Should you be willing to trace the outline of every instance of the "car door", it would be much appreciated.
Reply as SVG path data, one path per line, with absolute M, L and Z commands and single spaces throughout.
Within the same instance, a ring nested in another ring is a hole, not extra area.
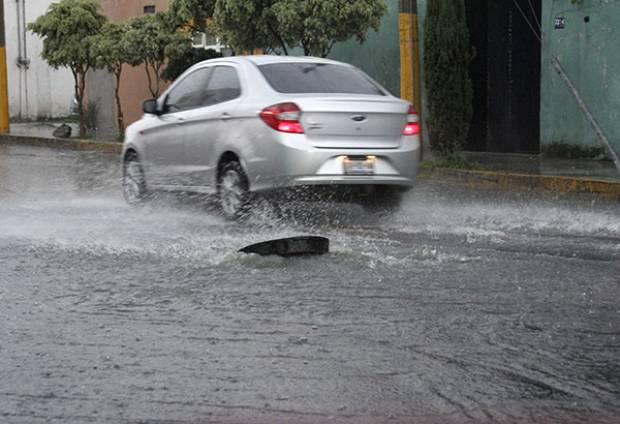
M 187 172 L 186 154 L 187 131 L 185 127 L 188 117 L 192 115 L 192 111 L 203 106 L 206 90 L 206 84 L 209 74 L 209 68 L 200 68 L 181 77 L 163 96 L 162 114 L 156 117 L 156 122 L 148 131 L 145 138 L 145 161 L 149 176 L 156 185 L 171 186 L 188 185 Z
M 234 65 L 221 65 L 213 66 L 208 81 L 202 108 L 192 111 L 187 117 L 185 125 L 187 133 L 187 162 L 191 172 L 192 185 L 204 187 L 213 191 L 215 187 L 216 170 L 218 159 L 215 155 L 214 146 L 218 141 L 225 140 L 228 134 L 236 108 L 242 93 L 239 71 Z

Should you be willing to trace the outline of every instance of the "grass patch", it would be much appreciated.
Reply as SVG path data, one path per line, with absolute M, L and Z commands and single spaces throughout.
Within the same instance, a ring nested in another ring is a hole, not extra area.
M 441 156 L 428 160 L 423 161 L 420 166 L 423 169 L 445 168 L 467 170 L 488 170 L 485 166 L 477 162 L 468 160 L 460 154 L 451 154 L 453 155 Z

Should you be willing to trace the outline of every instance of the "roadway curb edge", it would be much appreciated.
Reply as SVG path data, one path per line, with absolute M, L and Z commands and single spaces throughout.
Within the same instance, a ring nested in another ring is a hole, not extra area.
M 7 134 L 0 134 L 0 144 L 24 144 L 38 146 L 42 146 L 67 149 L 72 150 L 90 150 L 111 153 L 121 153 L 122 149 L 122 142 L 89 140 L 71 138 L 54 138 Z
M 463 170 L 443 168 L 433 168 L 429 169 L 421 168 L 418 173 L 418 178 L 422 180 L 435 180 L 488 188 L 512 188 L 530 190 L 541 190 L 562 193 L 582 193 L 595 194 L 607 199 L 620 199 L 620 181 L 614 181 L 591 178 L 515 173 L 503 171 L 489 171 Z M 120 154 L 122 150 L 122 143 L 111 141 L 101 141 L 78 139 L 73 138 L 69 139 L 38 137 L 8 134 L 0 134 L 0 144 L 21 144 L 78 150 L 89 150 Z
M 595 194 L 607 199 L 620 199 L 620 181 L 615 181 L 591 178 L 518 173 L 503 171 L 488 171 L 464 170 L 441 168 L 419 169 L 418 178 L 425 180 L 438 180 L 446 182 L 452 182 L 472 186 L 490 188 L 510 188 L 530 190 L 541 190 L 560 193 L 580 193 Z

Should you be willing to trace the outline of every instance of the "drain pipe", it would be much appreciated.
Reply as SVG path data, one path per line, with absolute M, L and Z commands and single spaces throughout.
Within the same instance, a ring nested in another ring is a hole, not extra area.
M 17 63 L 19 70 L 19 119 L 29 119 L 29 100 L 28 77 L 28 71 L 30 63 L 27 54 L 27 37 L 25 0 L 16 0 L 18 52 Z
M 30 61 L 28 57 L 27 50 L 27 39 L 26 16 L 26 11 L 25 4 L 26 0 L 21 0 L 21 22 L 22 51 L 21 51 L 19 60 L 24 72 L 24 85 L 25 111 L 26 119 L 30 119 L 29 108 L 29 98 L 28 75 L 28 70 L 30 65 Z M 18 5 L 20 2 L 19 0 L 17 0 Z
M 16 6 L 17 32 L 17 41 L 18 45 L 17 56 L 16 64 L 18 68 L 18 119 L 22 121 L 23 96 L 23 92 L 22 88 L 23 84 L 23 78 L 21 65 L 22 43 L 21 30 L 20 7 L 19 0 L 16 0 L 15 6 Z

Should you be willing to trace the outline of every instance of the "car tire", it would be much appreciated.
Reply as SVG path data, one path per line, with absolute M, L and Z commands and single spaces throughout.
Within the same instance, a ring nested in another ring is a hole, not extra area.
M 217 187 L 217 194 L 220 207 L 222 212 L 227 219 L 237 219 L 243 216 L 247 212 L 249 200 L 249 186 L 248 179 L 239 162 L 234 161 L 224 164 L 218 174 Z
M 132 206 L 136 206 L 144 203 L 145 200 L 150 196 L 147 187 L 142 166 L 136 154 L 128 154 L 123 163 L 122 185 L 123 191 L 123 195 L 127 203 Z

